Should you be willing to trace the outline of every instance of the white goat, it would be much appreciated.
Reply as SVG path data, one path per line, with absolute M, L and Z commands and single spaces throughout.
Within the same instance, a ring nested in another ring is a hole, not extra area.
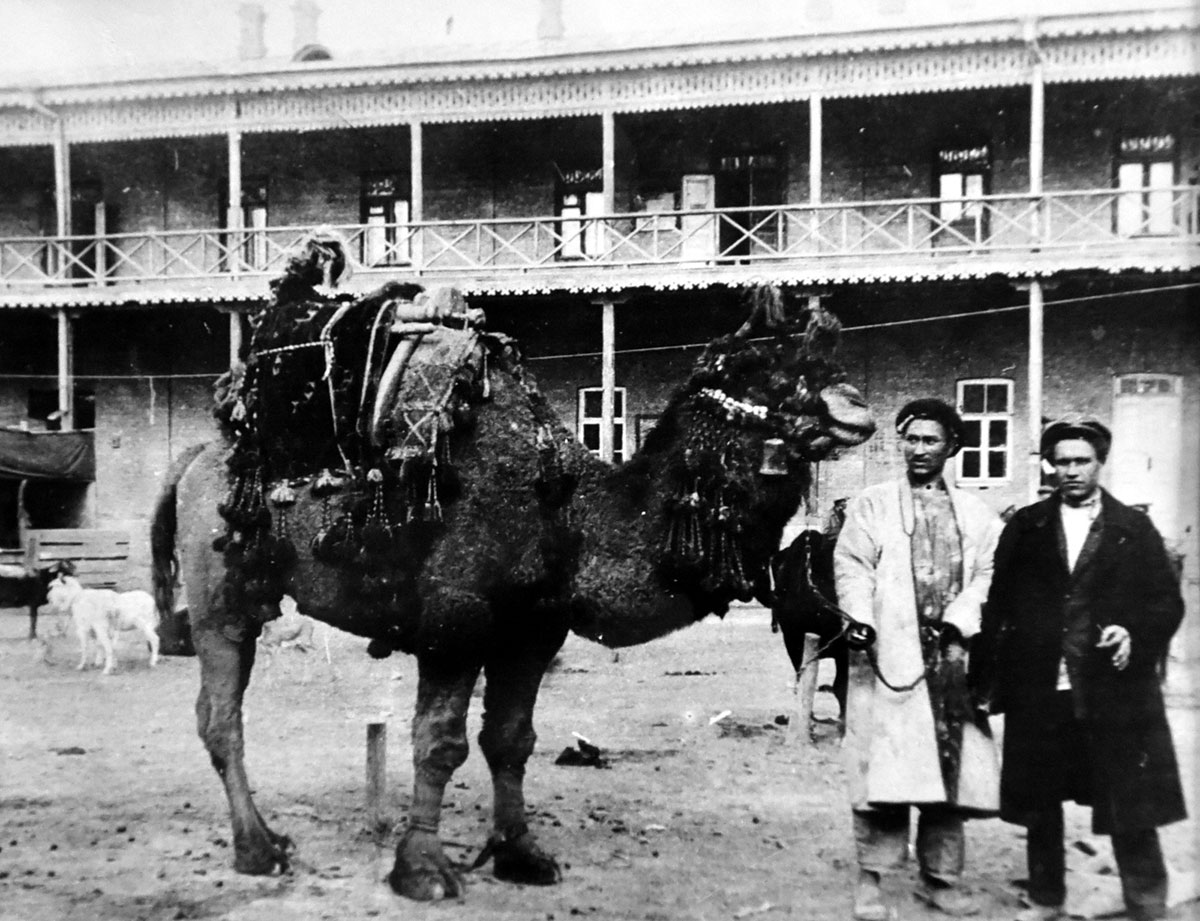
M 115 667 L 115 644 L 120 630 L 137 629 L 144 635 L 150 650 L 150 667 L 156 666 L 159 650 L 159 640 L 157 632 L 159 617 L 155 602 L 149 593 L 139 590 L 120 593 L 107 589 L 86 588 L 75 576 L 61 575 L 51 581 L 46 598 L 55 609 L 69 613 L 80 643 L 80 660 L 77 671 L 87 667 L 90 642 L 93 638 L 99 647 L 96 657 L 97 665 L 103 657 L 104 674 L 111 674 Z

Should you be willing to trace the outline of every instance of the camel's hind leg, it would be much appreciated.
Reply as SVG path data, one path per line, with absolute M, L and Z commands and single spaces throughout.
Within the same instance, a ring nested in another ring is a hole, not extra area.
M 254 805 L 245 768 L 242 717 L 242 701 L 254 662 L 256 640 L 252 634 L 237 641 L 229 639 L 221 629 L 196 630 L 194 645 L 201 665 L 201 688 L 196 705 L 198 729 L 214 767 L 223 781 L 230 806 L 235 853 L 235 870 L 249 874 L 269 874 L 277 867 L 282 871 L 288 870 L 290 839 L 269 829 Z
M 526 823 L 523 784 L 526 763 L 534 748 L 536 735 L 533 724 L 533 714 L 540 683 L 550 662 L 561 647 L 566 635 L 566 627 L 556 628 L 547 617 L 537 632 L 501 629 L 496 632 L 502 637 L 491 650 L 485 663 L 486 687 L 484 701 L 485 709 L 479 741 L 492 773 L 494 797 L 494 830 L 489 846 L 494 857 L 494 872 L 497 877 L 517 883 L 547 885 L 561 881 L 561 872 L 556 861 L 540 847 Z
M 419 673 L 416 710 L 413 722 L 412 739 L 415 776 L 407 830 L 397 847 L 395 865 L 388 878 L 393 890 L 415 900 L 429 901 L 462 895 L 463 881 L 444 855 L 439 836 L 439 821 L 445 788 L 454 772 L 467 758 L 466 720 L 471 694 L 480 669 L 480 664 L 422 655 L 418 657 Z

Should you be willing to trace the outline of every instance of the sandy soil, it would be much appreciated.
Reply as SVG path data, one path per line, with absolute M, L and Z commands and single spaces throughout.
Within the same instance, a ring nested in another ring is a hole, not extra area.
M 357 638 L 330 634 L 331 666 L 317 653 L 283 652 L 265 670 L 260 663 L 248 696 L 248 761 L 260 811 L 298 844 L 293 873 L 250 878 L 233 873 L 224 794 L 195 733 L 192 708 L 199 681 L 195 659 L 165 658 L 154 671 L 132 636 L 122 640 L 118 673 L 76 672 L 77 646 L 46 617 L 44 646 L 23 640 L 25 621 L 18 611 L 0 611 L 0 919 L 7 921 L 121 921 L 198 918 L 258 921 L 392 917 L 563 921 L 575 917 L 627 919 L 848 919 L 853 864 L 849 817 L 836 734 L 827 723 L 815 726 L 815 743 L 797 728 L 791 669 L 762 609 L 747 608 L 644 647 L 614 653 L 572 637 L 542 693 L 538 718 L 539 744 L 526 781 L 533 823 L 565 869 L 562 885 L 542 889 L 497 883 L 486 868 L 469 874 L 465 898 L 431 906 L 394 897 L 382 879 L 391 867 L 394 836 L 377 843 L 365 827 L 365 724 L 387 721 L 388 817 L 403 822 L 411 775 L 408 728 L 415 687 L 415 661 L 404 657 L 372 661 Z M 1018 829 L 988 819 L 968 825 L 968 881 L 988 918 L 1010 918 L 1018 910 L 1024 846 Z M 442 829 L 451 858 L 469 864 L 487 837 L 491 790 L 482 758 L 475 749 L 450 792 Z M 1084 811 L 1072 808 L 1069 819 L 1072 903 L 1078 910 L 1113 909 L 1116 890 L 1107 840 L 1089 835 Z M 1188 790 L 1195 791 L 1199 662 L 1173 662 L 1167 690 Z M 1182 892 L 1200 853 L 1195 822 L 1165 828 L 1164 846 Z M 603 748 L 608 768 L 557 766 L 554 758 L 575 742 L 574 731 Z M 912 870 L 888 882 L 902 919 L 940 917 L 912 898 Z M 1173 908 L 1172 919 L 1200 919 L 1200 905 L 1193 901 Z M 821 694 L 818 716 L 836 712 L 831 695 Z

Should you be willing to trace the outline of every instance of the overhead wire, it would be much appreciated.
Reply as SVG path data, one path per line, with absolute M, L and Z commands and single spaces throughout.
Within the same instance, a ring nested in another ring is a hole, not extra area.
M 856 332 L 993 315 L 1028 310 L 1028 303 L 985 309 L 902 319 L 842 327 L 842 332 Z M 1200 288 L 1200 281 L 1181 284 L 1044 301 L 1045 308 L 1140 295 Z M 618 355 L 639 354 L 668 351 L 702 349 L 708 342 L 692 342 L 668 345 L 618 349 L 613 353 Z M 528 356 L 528 361 L 543 361 L 598 357 L 602 355 L 600 350 L 539 356 Z
M 1028 310 L 1028 303 L 991 308 L 846 326 L 842 328 L 843 333 L 858 332 L 1003 314 Z M 1200 288 L 1200 281 L 1179 284 L 1044 301 L 1045 308 Z M 75 380 L 146 380 L 154 378 L 165 379 L 211 379 L 225 373 L 226 368 L 219 371 L 176 374 L 92 374 L 75 372 Z M 617 355 L 649 354 L 659 352 L 698 350 L 708 346 L 708 341 L 618 349 L 613 353 Z M 598 350 L 534 356 L 526 356 L 527 361 L 550 361 L 600 357 L 603 353 Z M 56 373 L 36 374 L 0 373 L 0 380 L 33 380 L 56 379 Z

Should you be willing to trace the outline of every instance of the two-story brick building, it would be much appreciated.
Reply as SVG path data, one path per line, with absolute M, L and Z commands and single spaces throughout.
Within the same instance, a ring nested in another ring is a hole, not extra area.
M 507 4 L 521 41 L 477 45 L 398 29 L 393 49 L 352 55 L 317 41 L 315 5 L 296 3 L 297 37 L 287 56 L 264 53 L 261 3 L 226 8 L 229 60 L 72 77 L 46 73 L 0 86 L 0 425 L 84 431 L 59 438 L 94 454 L 94 468 L 0 469 L 0 544 L 17 544 L 22 526 L 122 525 L 139 536 L 169 459 L 210 432 L 210 388 L 243 336 L 243 313 L 262 301 L 291 248 L 314 224 L 333 226 L 358 260 L 349 287 L 364 291 L 391 277 L 459 285 L 496 327 L 519 335 L 562 419 L 602 456 L 629 457 L 704 342 L 740 324 L 746 287 L 767 279 L 800 298 L 820 297 L 846 324 L 842 358 L 883 422 L 876 438 L 820 471 L 817 509 L 899 469 L 889 418 L 911 396 L 936 395 L 958 403 L 974 433 L 953 474 L 999 510 L 1033 498 L 1041 480 L 1035 440 L 1043 418 L 1081 409 L 1109 421 L 1116 435 L 1106 483 L 1124 501 L 1145 504 L 1168 540 L 1184 553 L 1193 597 L 1200 554 L 1200 207 L 1200 30 L 1191 3 L 1058 1 L 1025 8 L 901 0 L 789 4 L 762 21 L 701 18 L 615 33 L 620 11 L 567 0 Z

